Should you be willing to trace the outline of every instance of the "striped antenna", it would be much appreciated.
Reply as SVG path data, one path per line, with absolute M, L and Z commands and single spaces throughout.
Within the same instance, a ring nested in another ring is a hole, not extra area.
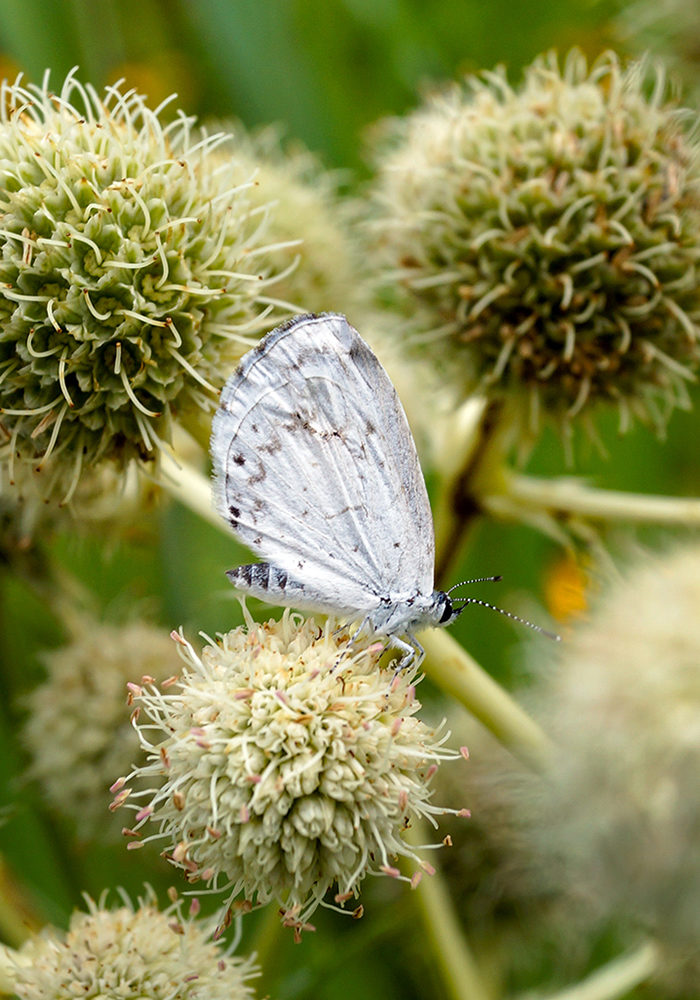
M 449 595 L 454 590 L 461 586 L 484 582 L 499 582 L 503 579 L 501 575 L 491 576 L 482 578 L 478 578 L 462 581 L 454 585 L 445 592 Z
M 457 600 L 461 606 L 457 606 L 453 601 L 453 606 L 457 612 L 462 612 L 467 605 L 474 604 L 490 609 L 543 635 L 555 641 L 561 641 L 561 636 L 530 621 L 481 599 L 469 597 Z M 503 580 L 501 575 L 463 581 L 453 586 L 447 592 L 448 596 L 455 589 L 460 586 L 483 582 L 497 582 Z

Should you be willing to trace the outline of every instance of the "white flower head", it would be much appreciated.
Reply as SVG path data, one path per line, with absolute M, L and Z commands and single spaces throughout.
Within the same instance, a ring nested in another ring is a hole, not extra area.
M 557 741 L 558 753 L 548 781 L 542 786 L 539 811 L 531 816 L 529 835 L 533 854 L 538 853 L 542 878 L 556 871 L 560 889 L 578 896 L 577 912 L 608 921 L 612 916 L 652 935 L 664 951 L 664 987 L 674 996 L 689 997 L 689 984 L 697 985 L 700 965 L 697 943 L 700 938 L 700 855 L 698 851 L 700 746 L 700 548 L 695 542 L 662 556 L 638 558 L 600 598 L 588 621 L 580 624 L 564 644 L 555 670 L 532 689 L 533 707 Z
M 354 898 L 364 874 L 381 872 L 401 878 L 395 859 L 408 858 L 426 872 L 432 870 L 400 836 L 413 819 L 424 817 L 436 825 L 435 816 L 451 811 L 432 804 L 431 780 L 440 760 L 460 756 L 443 745 L 448 736 L 418 720 L 414 671 L 395 672 L 379 665 L 383 645 L 353 643 L 330 622 L 322 626 L 285 611 L 281 620 L 258 624 L 252 621 L 208 644 L 200 655 L 179 636 L 185 666 L 178 683 L 166 686 L 146 685 L 136 691 L 135 725 L 149 762 L 114 785 L 116 806 L 126 801 L 134 778 L 149 779 L 153 788 L 130 797 L 139 801 L 133 835 L 138 837 L 154 825 L 158 831 L 131 844 L 164 839 L 168 858 L 184 870 L 190 882 L 206 881 L 215 891 L 227 892 L 227 905 L 241 895 L 246 907 L 275 900 L 283 907 L 285 922 L 299 930 L 334 885 L 336 904 Z
M 126 685 L 131 677 L 147 675 L 163 680 L 177 671 L 178 658 L 165 632 L 151 623 L 136 619 L 119 625 L 103 622 L 85 611 L 73 615 L 70 641 L 43 654 L 47 675 L 45 681 L 32 690 L 27 699 L 28 716 L 23 735 L 32 759 L 28 775 L 39 782 L 44 798 L 58 813 L 74 822 L 81 837 L 105 836 L 108 832 L 109 787 L 116 772 L 131 767 L 136 751 L 126 703 Z
M 234 956 L 212 938 L 213 924 L 211 919 L 197 919 L 198 904 L 193 900 L 186 915 L 180 900 L 176 899 L 163 910 L 159 910 L 153 891 L 149 889 L 136 906 L 122 892 L 122 905 L 108 910 L 104 893 L 97 904 L 86 896 L 87 912 L 74 911 L 67 933 L 48 927 L 16 952 L 10 966 L 14 992 L 18 1000 L 73 1000 L 77 997 L 152 1000 L 246 1000 L 254 995 L 248 980 L 259 974 L 251 960 Z

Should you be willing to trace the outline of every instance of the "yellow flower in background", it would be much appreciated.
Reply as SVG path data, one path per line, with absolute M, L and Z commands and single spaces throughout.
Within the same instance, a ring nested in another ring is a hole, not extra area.
M 700 813 L 697 785 L 700 759 L 700 547 L 695 541 L 664 555 L 635 558 L 617 581 L 599 594 L 587 621 L 576 626 L 561 646 L 561 657 L 531 691 L 531 706 L 557 744 L 550 773 L 538 792 L 539 810 L 530 810 L 529 832 L 531 857 L 539 857 L 541 879 L 559 879 L 559 890 L 575 895 L 578 910 L 602 922 L 610 920 L 652 936 L 663 951 L 658 989 L 683 998 L 698 982 L 700 859 L 697 849 Z

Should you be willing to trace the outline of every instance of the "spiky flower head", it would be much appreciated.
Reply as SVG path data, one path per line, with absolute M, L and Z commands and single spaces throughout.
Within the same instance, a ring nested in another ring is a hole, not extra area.
M 28 715 L 24 735 L 32 760 L 29 775 L 39 783 L 46 801 L 60 814 L 72 820 L 81 836 L 103 835 L 108 826 L 109 789 L 115 775 L 129 769 L 133 761 L 141 756 L 133 736 L 126 702 L 128 681 L 133 677 L 150 676 L 162 681 L 179 672 L 179 658 L 166 632 L 144 621 L 136 620 L 117 625 L 102 621 L 87 613 L 74 616 L 71 641 L 43 654 L 48 677 L 27 698 Z M 115 821 L 113 834 L 118 835 L 121 828 Z
M 165 909 L 160 910 L 151 889 L 135 906 L 123 893 L 120 907 L 106 908 L 106 893 L 97 903 L 86 897 L 87 912 L 74 911 L 67 932 L 50 928 L 28 941 L 16 954 L 13 969 L 11 960 L 4 963 L 13 981 L 14 995 L 20 1000 L 75 1000 L 76 996 L 95 999 L 109 997 L 139 1000 L 247 1000 L 254 995 L 248 980 L 259 974 L 251 960 L 232 955 L 212 938 L 212 920 L 196 919 L 198 907 L 194 900 L 186 915 L 180 900 L 176 899 Z
M 537 685 L 534 707 L 557 741 L 558 753 L 548 781 L 542 785 L 542 801 L 531 825 L 532 850 L 549 876 L 558 870 L 563 890 L 577 892 L 579 912 L 587 903 L 589 915 L 616 919 L 652 935 L 665 950 L 665 973 L 660 980 L 673 995 L 687 996 L 688 983 L 696 987 L 700 971 L 697 943 L 700 938 L 700 855 L 696 849 L 700 832 L 700 801 L 697 790 L 700 756 L 700 548 L 696 543 L 663 557 L 639 559 L 629 566 L 622 579 L 602 595 L 588 622 L 578 627 L 564 644 L 557 668 Z
M 122 468 L 130 459 L 153 460 L 171 433 L 172 421 L 214 406 L 215 391 L 264 325 L 273 268 L 267 260 L 261 212 L 246 197 L 251 179 L 243 177 L 234 157 L 223 160 L 213 155 L 218 139 L 203 139 L 183 113 L 166 125 L 159 109 L 152 111 L 137 93 L 109 86 L 103 98 L 70 74 L 57 95 L 44 86 L 3 83 L 0 93 L 0 161 L 3 179 L 0 196 L 0 410 L 4 440 L 2 460 L 12 469 L 19 462 L 29 464 L 41 478 L 43 495 L 70 499 L 85 468 L 104 458 Z
M 686 404 L 685 383 L 697 366 L 700 313 L 700 178 L 697 141 L 683 131 L 678 113 L 666 100 L 661 74 L 649 82 L 642 66 L 623 69 L 611 53 L 588 69 L 582 56 L 572 52 L 561 69 L 553 56 L 540 58 L 526 70 L 520 88 L 510 87 L 502 70 L 474 78 L 433 99 L 396 126 L 395 146 L 379 158 L 376 231 L 385 282 L 400 283 L 420 315 L 421 336 L 468 393 L 476 388 L 526 404 L 533 428 L 544 410 L 565 428 L 576 414 L 589 414 L 598 402 L 617 405 L 623 428 L 635 414 L 662 427 L 673 406 Z
M 360 271 L 360 255 L 352 233 L 353 202 L 340 198 L 341 174 L 324 169 L 317 157 L 298 143 L 284 142 L 279 128 L 271 127 L 252 133 L 246 132 L 241 124 L 233 122 L 225 126 L 232 136 L 220 149 L 221 156 L 236 155 L 244 176 L 254 178 L 248 193 L 251 204 L 266 214 L 266 236 L 271 248 L 268 258 L 280 276 L 274 287 L 275 297 L 288 303 L 295 313 L 331 311 L 352 313 L 368 296 Z M 207 131 L 219 131 L 215 126 L 207 125 Z
M 416 718 L 419 705 L 414 692 L 415 671 L 380 667 L 381 644 L 353 644 L 329 622 L 322 626 L 286 612 L 280 620 L 257 625 L 253 620 L 206 646 L 200 655 L 180 637 L 185 665 L 177 685 L 143 685 L 135 699 L 139 714 L 135 725 L 150 762 L 115 784 L 116 806 L 126 801 L 134 778 L 155 782 L 155 788 L 131 796 L 139 801 L 132 835 L 157 831 L 132 844 L 164 839 L 167 854 L 192 883 L 202 880 L 228 894 L 227 906 L 239 895 L 246 906 L 276 901 L 285 909 L 285 922 L 299 930 L 332 886 L 337 887 L 336 902 L 343 903 L 357 894 L 358 885 L 369 871 L 400 877 L 395 861 L 402 856 L 431 871 L 400 835 L 415 817 L 433 818 L 447 811 L 431 803 L 430 782 L 440 760 L 459 755 L 442 746 L 446 737 Z

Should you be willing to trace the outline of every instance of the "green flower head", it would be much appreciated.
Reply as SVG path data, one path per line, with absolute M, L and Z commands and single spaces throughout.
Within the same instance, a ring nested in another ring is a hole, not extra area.
M 472 79 L 433 99 L 395 127 L 395 146 L 381 155 L 376 191 L 377 217 L 374 224 L 386 282 L 401 285 L 425 339 L 467 393 L 476 389 L 525 403 L 534 430 L 543 411 L 565 429 L 576 415 L 588 415 L 598 403 L 618 406 L 623 430 L 635 415 L 662 428 L 674 405 L 687 405 L 686 383 L 698 366 L 700 318 L 700 174 L 697 141 L 683 130 L 677 109 L 667 103 L 662 74 L 650 80 L 642 65 L 624 69 L 610 53 L 589 70 L 580 54 L 572 53 L 561 69 L 554 57 L 542 57 L 526 70 L 521 87 L 512 88 L 501 71 Z
M 223 136 L 204 138 L 182 112 L 165 125 L 160 109 L 150 110 L 139 94 L 109 86 L 103 98 L 70 74 L 57 95 L 44 86 L 3 83 L 0 100 L 0 414 L 6 464 L 28 463 L 43 480 L 43 496 L 70 499 L 84 469 L 105 458 L 123 468 L 130 459 L 152 460 L 169 437 L 172 420 L 212 406 L 215 392 L 256 333 L 270 323 L 264 318 L 275 306 L 266 294 L 275 270 L 265 256 L 264 211 L 248 202 L 249 178 L 233 154 L 225 159 L 211 155 Z

